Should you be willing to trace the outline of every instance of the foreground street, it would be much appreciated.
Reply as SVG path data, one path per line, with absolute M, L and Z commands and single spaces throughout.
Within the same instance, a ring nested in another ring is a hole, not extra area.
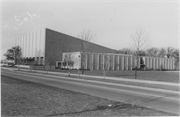
M 77 79 L 72 77 L 58 76 L 54 76 L 46 74 L 28 73 L 19 71 L 13 72 L 15 71 L 5 70 L 2 69 L 1 75 L 7 76 L 20 79 L 31 81 L 48 85 L 52 86 L 66 89 L 84 93 L 94 95 L 96 96 L 127 103 L 138 105 L 145 107 L 152 108 L 163 111 L 172 113 L 179 114 L 179 92 L 177 91 L 173 91 L 156 89 L 141 87 L 124 85 L 104 82 L 87 80 Z

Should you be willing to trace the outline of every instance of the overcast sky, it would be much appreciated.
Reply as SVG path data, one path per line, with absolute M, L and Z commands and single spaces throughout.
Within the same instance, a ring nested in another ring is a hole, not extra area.
M 143 0 L 144 2 L 133 0 L 124 2 L 120 0 L 114 1 L 115 2 L 105 0 L 93 1 L 91 0 L 87 1 L 87 0 L 72 2 L 73 1 L 66 2 L 58 0 L 58 2 L 52 2 L 52 0 L 49 0 L 37 2 L 33 2 L 26 0 L 22 0 L 25 2 L 17 2 L 16 0 L 12 0 L 15 2 L 7 2 L 11 0 L 3 0 L 2 5 L 2 43 L 1 47 L 2 53 L 13 46 L 15 38 L 24 34 L 26 34 L 42 28 L 49 28 L 72 36 L 77 37 L 78 33 L 85 29 L 89 29 L 95 32 L 96 37 L 94 42 L 101 45 L 114 49 L 120 49 L 126 47 L 130 47 L 132 41 L 130 35 L 134 33 L 138 29 L 143 29 L 149 34 L 149 38 L 151 41 L 150 47 L 166 47 L 171 46 L 178 49 L 178 33 L 179 5 L 178 0 L 172 0 L 166 1 L 162 0 L 158 2 L 151 1 Z

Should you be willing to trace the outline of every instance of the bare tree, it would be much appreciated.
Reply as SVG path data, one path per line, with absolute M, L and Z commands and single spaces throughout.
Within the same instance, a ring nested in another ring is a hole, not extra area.
M 45 58 L 44 63 L 44 68 L 46 72 L 47 74 L 50 68 L 51 70 L 52 63 L 54 62 L 52 57 L 48 57 L 50 58 Z
M 165 57 L 166 55 L 166 49 L 164 48 L 160 48 L 158 53 L 158 57 Z
M 71 72 L 71 71 L 73 68 L 74 64 L 76 64 L 79 60 L 79 58 L 75 57 L 75 53 L 73 52 L 69 52 L 67 53 L 63 53 L 65 54 L 64 57 L 63 63 L 66 67 L 67 65 L 68 72 L 68 76 L 70 76 Z
M 90 43 L 89 42 L 93 41 L 95 37 L 95 33 L 89 29 L 90 30 L 84 30 L 78 34 L 78 36 L 81 40 L 82 38 L 80 45 L 82 54 L 81 58 L 82 62 L 82 68 L 81 66 L 82 72 L 83 75 L 84 73 L 84 68 L 85 62 L 87 58 L 86 55 L 88 48 L 90 48 Z
M 105 79 L 106 75 L 110 68 L 113 64 L 111 60 L 110 59 L 110 55 L 109 57 L 106 53 L 104 56 L 104 65 L 102 63 L 102 66 L 104 66 L 103 72 L 103 77 L 105 81 Z
M 167 47 L 166 49 L 165 47 L 166 53 L 167 58 L 168 58 L 172 57 L 174 49 L 174 48 L 171 47 Z
M 154 47 L 147 49 L 146 52 L 148 56 L 152 56 L 157 57 L 159 53 L 159 49 Z
M 124 54 L 131 55 L 133 54 L 133 50 L 132 50 L 129 48 L 124 48 L 121 50 Z
M 39 59 L 43 56 L 43 52 L 41 50 L 37 50 L 36 48 L 35 53 L 35 57 L 36 59 L 34 61 L 30 62 L 30 69 L 31 73 L 34 67 L 35 69 L 35 65 L 39 64 L 38 63 L 37 57 Z
M 175 69 L 178 70 L 179 70 L 180 67 L 179 62 L 179 49 L 174 49 L 173 53 L 172 54 L 173 58 L 174 56 L 175 62 Z
M 134 34 L 131 35 L 132 43 L 133 41 L 134 54 L 136 58 L 136 62 L 135 73 L 135 80 L 137 77 L 137 71 L 139 63 L 139 59 L 138 61 L 140 54 L 139 56 L 140 52 L 140 51 L 144 50 L 149 44 L 148 40 L 149 38 L 149 36 L 144 30 L 140 29 L 141 30 L 137 30 Z

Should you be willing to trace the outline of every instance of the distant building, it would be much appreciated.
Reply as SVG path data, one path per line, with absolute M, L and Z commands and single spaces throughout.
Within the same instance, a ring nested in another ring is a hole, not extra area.
M 76 52 L 80 53 L 80 55 L 82 54 L 81 45 L 82 40 L 78 38 L 74 37 L 55 31 L 46 28 L 46 29 L 41 30 L 21 36 L 15 39 L 15 46 L 20 46 L 22 50 L 22 56 L 24 60 L 24 64 L 26 64 L 30 63 L 36 60 L 38 64 L 43 64 L 48 63 L 55 67 L 55 64 L 57 68 L 58 67 L 62 66 L 63 57 L 63 53 Z M 105 56 L 108 56 L 108 58 L 112 63 L 112 67 L 111 65 L 110 70 L 132 70 L 136 65 L 136 60 L 134 56 L 130 55 L 126 55 L 122 54 L 115 50 L 96 44 L 90 42 L 88 43 L 89 47 L 86 54 L 87 58 L 84 67 L 85 69 L 94 70 L 102 70 L 103 68 Z M 146 69 L 152 69 L 154 70 L 159 69 L 170 69 L 168 70 L 174 69 L 174 59 L 163 58 L 153 57 L 142 57 L 138 59 L 139 63 L 138 68 L 145 65 Z M 80 61 L 80 67 L 82 64 L 81 63 Z

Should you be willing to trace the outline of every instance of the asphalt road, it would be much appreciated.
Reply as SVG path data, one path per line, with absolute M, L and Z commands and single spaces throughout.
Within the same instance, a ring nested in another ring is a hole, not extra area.
M 16 72 L 8 70 L 5 70 L 1 69 L 1 75 L 7 76 L 20 79 L 31 81 L 43 84 L 52 86 L 66 89 L 78 92 L 80 92 L 105 98 L 118 101 L 137 105 L 150 108 L 154 108 L 154 109 L 172 113 L 179 114 L 179 101 L 180 103 L 179 95 L 180 93 L 177 91 L 172 91 L 159 89 L 147 88 L 143 87 L 131 86 L 119 84 L 103 82 L 99 81 L 95 81 L 78 79 L 71 77 L 58 76 L 54 76 L 46 74 L 31 73 L 21 72 Z

